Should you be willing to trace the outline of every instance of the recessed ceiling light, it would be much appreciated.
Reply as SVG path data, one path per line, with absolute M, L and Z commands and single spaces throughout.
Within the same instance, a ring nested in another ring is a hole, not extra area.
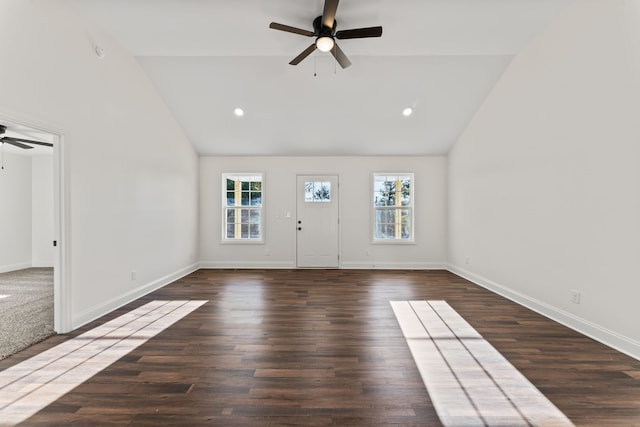
M 413 108 L 409 107 L 406 107 L 402 112 L 403 116 L 407 117 L 412 115 L 413 111 Z
M 242 117 L 244 115 L 244 111 L 243 109 L 238 107 L 234 109 L 234 114 L 239 117 Z

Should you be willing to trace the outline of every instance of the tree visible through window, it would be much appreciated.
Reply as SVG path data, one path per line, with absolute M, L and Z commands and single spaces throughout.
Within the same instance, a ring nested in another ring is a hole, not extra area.
M 413 191 L 412 186 L 413 174 L 397 174 L 392 175 L 380 174 L 374 174 L 373 187 L 374 227 L 373 233 L 375 241 L 413 241 Z
M 305 182 L 305 202 L 331 202 L 331 182 Z
M 223 174 L 224 190 L 224 210 L 223 214 L 224 222 L 224 240 L 262 240 L 262 229 L 263 187 L 263 178 L 262 174 Z

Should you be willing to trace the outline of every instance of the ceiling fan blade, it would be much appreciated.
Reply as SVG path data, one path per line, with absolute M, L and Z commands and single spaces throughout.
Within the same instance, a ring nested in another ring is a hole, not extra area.
M 314 51 L 316 50 L 316 44 L 314 43 L 311 45 L 296 57 L 288 64 L 292 65 L 296 65 L 299 63 L 308 56 Z
M 2 138 L 4 142 L 12 143 L 23 143 L 39 145 L 44 146 L 53 147 L 53 144 L 45 142 L 30 140 L 20 138 L 12 137 L 6 137 Z M 26 147 L 29 148 L 34 148 L 32 147 Z
M 19 142 L 13 141 L 8 138 L 5 137 L 0 140 L 3 143 L 7 143 L 15 146 L 20 148 L 27 149 L 33 149 L 33 147 Z
M 352 64 L 344 53 L 336 43 L 331 51 L 332 54 L 343 69 L 348 67 Z
M 287 32 L 311 37 L 315 35 L 313 32 L 306 30 L 274 22 L 270 22 L 269 28 Z
M 337 31 L 335 37 L 338 39 L 352 39 L 357 38 L 380 37 L 382 34 L 382 26 L 378 26 L 374 27 L 371 27 Z
M 335 17 L 339 1 L 340 0 L 325 0 L 324 8 L 322 18 L 322 25 L 327 28 L 332 29 L 335 21 Z

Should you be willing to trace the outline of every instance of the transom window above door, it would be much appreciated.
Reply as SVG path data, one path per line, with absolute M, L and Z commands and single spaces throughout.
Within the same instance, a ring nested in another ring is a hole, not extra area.
M 263 242 L 263 234 L 264 176 L 260 173 L 248 173 L 244 174 L 223 174 L 222 178 L 223 188 L 223 241 L 232 242 Z

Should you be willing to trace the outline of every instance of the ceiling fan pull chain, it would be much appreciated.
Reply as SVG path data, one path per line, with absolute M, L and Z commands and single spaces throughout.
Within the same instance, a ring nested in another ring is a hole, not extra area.
M 314 55 L 314 77 L 317 77 L 317 55 Z

